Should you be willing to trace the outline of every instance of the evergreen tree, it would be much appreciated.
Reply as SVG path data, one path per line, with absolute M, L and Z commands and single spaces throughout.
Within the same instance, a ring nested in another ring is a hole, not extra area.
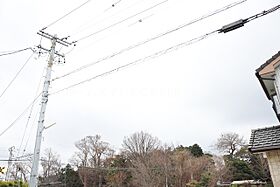
M 198 157 L 203 156 L 203 152 L 201 147 L 197 144 L 195 144 L 193 145 L 188 147 L 189 151 L 191 152 L 193 156 Z
M 70 164 L 67 164 L 65 168 L 62 168 L 60 173 L 59 174 L 59 180 L 64 184 L 65 184 L 66 187 L 83 187 L 83 184 L 81 180 L 80 179 L 78 172 L 73 169 Z

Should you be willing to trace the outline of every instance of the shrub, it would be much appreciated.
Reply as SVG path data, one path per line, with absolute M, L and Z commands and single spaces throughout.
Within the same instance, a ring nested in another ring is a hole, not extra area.
M 0 187 L 18 187 L 18 181 L 0 181 Z M 28 187 L 28 184 L 24 182 L 20 181 L 20 183 L 19 181 L 20 187 Z

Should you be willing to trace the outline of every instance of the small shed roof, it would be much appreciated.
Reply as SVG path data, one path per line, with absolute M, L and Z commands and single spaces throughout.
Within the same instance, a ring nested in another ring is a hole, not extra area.
M 263 128 L 252 130 L 251 136 L 248 149 L 252 152 L 262 152 L 271 150 L 280 149 L 280 124 L 279 126 L 275 126 Z

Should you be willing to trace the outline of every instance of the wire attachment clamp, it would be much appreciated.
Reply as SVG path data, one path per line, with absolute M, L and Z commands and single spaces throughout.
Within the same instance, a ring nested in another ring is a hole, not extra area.
M 43 30 L 40 30 L 37 34 L 43 37 L 48 39 L 53 40 L 53 39 L 57 41 L 56 42 L 66 47 L 67 47 L 73 44 L 73 42 L 70 42 L 66 41 L 69 37 L 58 38 L 56 35 L 52 35 L 48 33 Z M 57 57 L 58 55 L 58 61 L 57 59 L 58 64 L 63 63 L 65 63 L 65 55 L 60 53 L 58 52 L 60 51 L 55 51 L 54 53 Z M 45 48 L 40 45 L 37 46 L 40 52 L 42 50 L 47 52 L 48 54 L 50 51 L 50 49 L 47 49 Z

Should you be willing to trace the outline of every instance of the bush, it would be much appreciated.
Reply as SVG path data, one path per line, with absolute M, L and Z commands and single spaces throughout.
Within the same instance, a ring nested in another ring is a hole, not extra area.
M 0 187 L 18 187 L 18 181 L 0 181 Z M 28 187 L 28 184 L 24 182 L 20 181 L 20 187 Z

